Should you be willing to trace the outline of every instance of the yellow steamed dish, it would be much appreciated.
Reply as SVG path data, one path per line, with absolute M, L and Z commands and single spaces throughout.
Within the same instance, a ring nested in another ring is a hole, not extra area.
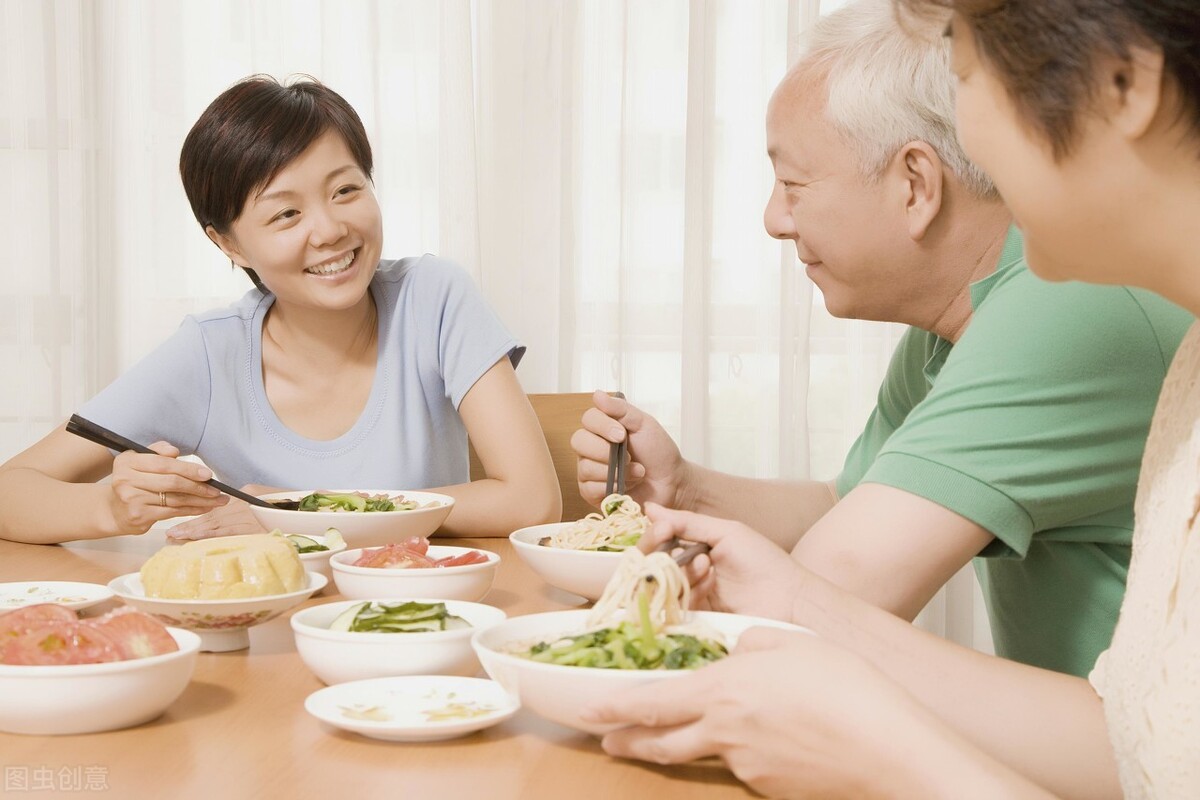
M 223 600 L 289 593 L 302 589 L 306 582 L 305 570 L 294 547 L 279 534 L 254 534 L 214 538 L 189 542 L 181 546 L 170 546 L 159 551 L 142 566 L 140 573 L 146 596 L 174 599 Z

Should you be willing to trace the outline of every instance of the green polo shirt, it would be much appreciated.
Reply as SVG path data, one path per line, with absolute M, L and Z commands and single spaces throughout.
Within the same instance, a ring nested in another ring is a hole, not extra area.
M 888 485 L 931 500 L 983 526 L 997 538 L 975 560 L 999 656 L 1085 677 L 1110 640 L 1124 593 L 1133 527 L 1133 505 L 1140 460 L 1165 372 L 1192 319 L 1186 312 L 1150 293 L 1123 287 L 1044 282 L 1028 271 L 1019 234 L 1012 229 L 995 272 L 970 286 L 974 315 L 956 345 L 918 328 L 907 331 L 893 356 L 875 408 L 836 481 L 840 497 L 863 481 Z

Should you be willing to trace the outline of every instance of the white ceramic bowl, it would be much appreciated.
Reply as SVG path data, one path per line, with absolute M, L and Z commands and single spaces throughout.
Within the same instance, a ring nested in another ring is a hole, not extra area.
M 616 570 L 623 556 L 622 552 L 605 552 L 557 548 L 538 545 L 539 540 L 573 524 L 559 522 L 523 528 L 511 533 L 509 538 L 518 556 L 530 566 L 541 578 L 551 585 L 594 601 L 600 597 L 606 585 Z
M 382 597 L 428 597 L 443 600 L 461 600 L 471 602 L 481 600 L 491 588 L 500 559 L 498 554 L 476 548 L 430 545 L 427 555 L 434 559 L 460 555 L 475 550 L 488 557 L 488 562 L 451 567 L 397 569 L 352 566 L 362 554 L 362 549 L 347 550 L 330 557 L 334 580 L 339 592 L 347 599 L 372 599 Z
M 420 598 L 414 602 L 445 602 L 448 612 L 466 619 L 473 627 L 444 631 L 409 633 L 365 633 L 329 630 L 329 626 L 341 613 L 362 600 L 334 602 L 303 609 L 291 617 L 297 650 L 302 660 L 317 677 L 328 685 L 363 679 L 407 675 L 453 675 L 470 676 L 479 672 L 479 663 L 470 644 L 473 633 L 503 622 L 507 615 L 498 608 L 478 603 Z M 414 598 L 378 599 L 381 603 L 413 602 Z
M 114 578 L 108 585 L 123 601 L 169 625 L 193 631 L 201 637 L 200 651 L 223 652 L 247 648 L 250 644 L 247 628 L 267 621 L 303 602 L 326 585 L 327 579 L 319 573 L 306 572 L 307 586 L 295 592 L 257 597 L 225 600 L 189 600 L 146 597 L 139 573 L 131 573 Z
M 586 705 L 616 696 L 633 687 L 686 674 L 690 670 L 623 670 L 554 665 L 537 662 L 512 654 L 512 649 L 581 633 L 585 630 L 589 610 L 581 609 L 520 616 L 474 634 L 472 644 L 487 674 L 519 699 L 522 706 L 550 720 L 581 731 L 601 735 L 617 726 L 588 724 L 579 719 L 579 711 Z M 738 636 L 749 627 L 763 626 L 801 631 L 806 630 L 786 622 L 748 616 L 710 612 L 693 612 L 695 619 L 723 635 L 727 646 L 732 650 Z
M 170 627 L 169 632 L 181 649 L 175 652 L 145 658 L 97 664 L 42 666 L 0 665 L 0 732 L 45 735 L 93 733 L 138 725 L 160 716 L 178 697 L 190 682 L 200 645 L 200 637 L 188 631 Z
M 329 527 L 335 527 L 342 533 L 349 547 L 369 547 L 400 541 L 413 536 L 429 537 L 437 530 L 449 514 L 454 502 L 452 497 L 435 492 L 392 490 L 320 490 L 329 493 L 346 493 L 354 491 L 365 491 L 371 494 L 401 495 L 420 504 L 438 503 L 436 506 L 405 511 L 379 512 L 313 512 L 248 506 L 256 518 L 268 531 L 277 528 L 287 533 L 310 536 L 323 534 Z M 262 495 L 263 500 L 299 500 L 315 490 L 281 492 Z
M 298 555 L 306 571 L 321 574 L 327 579 L 327 587 L 333 580 L 332 569 L 330 563 L 330 557 L 347 549 L 347 544 L 343 541 L 327 550 Z M 314 535 L 300 534 L 307 536 L 322 545 L 327 544 L 325 535 Z M 322 589 L 314 594 L 321 594 L 326 590 Z

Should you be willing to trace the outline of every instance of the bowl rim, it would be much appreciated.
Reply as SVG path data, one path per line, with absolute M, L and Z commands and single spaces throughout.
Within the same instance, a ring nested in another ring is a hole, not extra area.
M 343 536 L 343 541 L 340 547 L 331 547 L 327 550 L 323 551 L 316 551 L 308 553 L 298 553 L 297 555 L 302 561 L 307 558 L 310 560 L 319 560 L 310 557 L 322 557 L 329 558 L 346 550 L 349 546 Z M 321 544 L 325 544 L 324 540 L 325 534 L 289 534 L 283 533 L 285 538 L 290 535 L 295 536 L 301 536 L 311 539 L 321 539 Z
M 21 586 L 46 587 L 50 586 L 73 587 L 89 586 L 93 595 L 80 600 L 62 602 L 56 599 L 37 599 L 33 602 L 14 605 L 0 602 L 0 614 L 40 604 L 56 604 L 75 611 L 79 611 L 112 599 L 114 595 L 112 589 L 105 584 L 88 581 L 73 581 L 53 579 L 43 580 L 0 581 L 0 591 L 6 587 Z M 64 592 L 69 591 L 64 588 Z
M 386 519 L 395 516 L 405 515 L 410 516 L 423 513 L 441 512 L 453 508 L 456 499 L 449 495 L 424 490 L 408 489 L 349 489 L 329 488 L 325 489 L 291 490 L 266 493 L 257 496 L 264 500 L 299 499 L 315 492 L 330 493 L 352 493 L 363 492 L 375 494 L 400 495 L 419 497 L 424 502 L 438 502 L 438 506 L 405 510 L 381 511 L 357 513 L 353 512 L 316 512 L 256 506 L 249 506 L 254 513 L 304 514 L 306 518 L 311 518 L 313 514 L 326 514 L 335 518 L 350 514 L 352 518 Z
M 543 663 L 535 661 L 489 646 L 481 641 L 483 636 L 494 632 L 496 628 L 509 622 L 513 623 L 526 618 L 558 615 L 585 616 L 592 609 L 567 609 L 512 617 L 494 626 L 475 631 L 471 638 L 471 644 L 477 655 L 500 658 L 509 664 L 519 664 L 538 671 L 583 676 L 611 675 L 610 680 L 644 680 L 646 676 L 667 676 L 692 674 L 696 670 L 690 669 L 669 670 L 665 669 L 643 670 L 612 669 Z M 761 626 L 814 634 L 811 630 L 789 622 L 751 615 L 706 611 L 692 611 L 691 613 L 701 615 L 701 620 L 712 617 L 735 617 L 752 621 L 741 630 Z M 571 670 L 567 674 L 561 670 Z
M 375 549 L 384 545 L 346 549 L 330 555 L 330 564 L 334 570 L 353 575 L 378 576 L 405 576 L 418 577 L 434 575 L 460 575 L 496 568 L 501 560 L 500 555 L 492 551 L 474 547 L 432 544 L 428 547 L 454 551 L 458 554 L 474 551 L 484 554 L 488 558 L 487 562 L 447 567 L 400 569 L 391 569 L 376 567 L 361 567 L 345 562 L 352 554 L 356 559 L 365 549 Z
M 556 527 L 572 524 L 573 523 L 560 522 L 522 528 L 512 532 L 509 536 L 509 540 L 516 549 L 543 554 L 576 554 L 568 557 L 577 557 L 619 559 L 623 556 L 623 551 L 601 551 L 580 549 L 545 547 L 539 545 L 534 541 L 525 540 L 532 537 L 532 532 L 541 528 Z
M 126 582 L 134 578 L 141 579 L 140 572 L 132 572 L 117 576 L 107 584 L 117 597 L 132 604 L 142 602 L 168 604 L 183 608 L 214 608 L 226 605 L 253 603 L 264 603 L 303 598 L 312 595 L 324 588 L 329 582 L 329 578 L 319 572 L 313 572 L 305 570 L 304 574 L 307 578 L 306 587 L 293 592 L 238 598 L 214 599 L 210 600 L 152 597 L 145 594 L 143 588 L 142 593 L 138 594 L 124 590 Z
M 192 631 L 172 626 L 164 626 L 175 640 L 179 647 L 178 651 L 152 656 L 92 664 L 66 665 L 14 665 L 0 664 L 0 679 L 9 678 L 28 678 L 79 677 L 109 674 L 146 669 L 197 654 L 201 645 L 201 637 Z
M 344 600 L 310 606 L 294 613 L 289 621 L 294 633 L 329 642 L 355 642 L 370 643 L 411 642 L 415 643 L 472 637 L 477 632 L 502 623 L 508 619 L 507 613 L 498 607 L 483 603 L 468 601 L 413 597 L 386 597 L 367 600 Z M 353 605 L 371 602 L 387 603 L 398 602 L 445 603 L 450 613 L 459 614 L 451 606 L 469 606 L 483 614 L 497 614 L 497 618 L 481 629 L 472 623 L 471 627 L 444 631 L 410 632 L 397 639 L 397 633 L 333 631 L 311 624 L 304 619 L 318 610 L 330 610 L 336 608 L 341 612 Z

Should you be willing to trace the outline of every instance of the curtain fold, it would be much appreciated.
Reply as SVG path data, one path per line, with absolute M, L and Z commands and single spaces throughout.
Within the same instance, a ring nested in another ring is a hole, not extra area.
M 796 55 L 796 35 L 820 13 L 842 3 L 816 0 L 280 0 L 4 0 L 0 5 L 0 177 L 5 240 L 12 245 L 0 285 L 0 354 L 8 368 L 0 403 L 0 459 L 28 446 L 172 332 L 184 315 L 227 303 L 250 286 L 207 240 L 192 217 L 178 179 L 178 150 L 189 127 L 211 99 L 235 80 L 253 73 L 314 75 L 342 93 L 361 114 L 376 152 L 376 186 L 384 214 L 386 257 L 433 251 L 464 264 L 510 328 L 531 347 L 519 373 L 528 391 L 619 389 L 663 422 L 690 458 L 740 475 L 831 478 L 869 412 L 900 327 L 831 319 L 788 244 L 773 241 L 763 232 L 762 210 L 773 182 L 762 129 L 770 92 Z M 970 645 L 987 640 L 971 578 L 964 574 L 923 615 L 926 625 Z

